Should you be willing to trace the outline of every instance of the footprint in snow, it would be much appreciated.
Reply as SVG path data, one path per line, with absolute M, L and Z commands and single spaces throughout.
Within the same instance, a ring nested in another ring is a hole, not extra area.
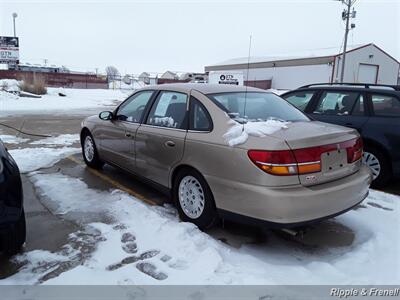
M 121 238 L 122 248 L 126 253 L 131 254 L 137 253 L 137 248 L 136 239 L 134 235 L 128 232 L 126 233 L 124 233 Z
M 161 272 L 158 272 L 156 266 L 148 262 L 141 262 L 136 265 L 136 268 L 140 271 L 153 278 L 157 280 L 164 280 L 168 278 L 168 277 L 165 273 Z
M 141 254 L 142 255 L 136 256 L 131 256 L 124 258 L 121 262 L 114 264 L 111 265 L 106 268 L 107 270 L 112 271 L 116 270 L 126 265 L 135 263 L 139 261 L 143 261 L 143 260 L 151 258 L 159 254 L 161 252 L 157 250 L 149 250 L 151 251 L 146 251 Z
M 393 211 L 393 209 L 382 206 L 374 202 L 367 202 L 367 204 L 373 207 L 378 208 L 389 211 Z

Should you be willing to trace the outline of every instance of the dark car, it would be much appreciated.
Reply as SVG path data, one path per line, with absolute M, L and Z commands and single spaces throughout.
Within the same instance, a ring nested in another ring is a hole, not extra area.
M 333 84 L 316 84 L 304 86 L 286 93 L 281 96 L 313 119 L 324 122 L 336 124 L 357 129 L 363 138 L 364 146 L 364 153 L 363 160 L 370 168 L 373 174 L 373 187 L 383 187 L 395 176 L 400 175 L 400 87 L 396 86 L 365 84 Z
M 26 235 L 25 216 L 23 206 L 23 194 L 20 173 L 17 164 L 8 152 L 1 140 L 0 141 L 0 242 L 1 250 L 8 255 L 12 255 L 18 253 L 25 241 Z

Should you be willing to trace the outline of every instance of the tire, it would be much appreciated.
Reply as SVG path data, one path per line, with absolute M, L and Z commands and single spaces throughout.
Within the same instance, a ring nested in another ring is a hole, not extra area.
M 390 164 L 389 160 L 383 152 L 375 147 L 369 146 L 364 146 L 363 163 L 369 166 L 373 174 L 374 178 L 371 185 L 372 188 L 380 188 L 386 186 L 392 178 L 392 173 Z
M 23 210 L 20 218 L 17 223 L 14 224 L 10 226 L 5 235 L 4 238 L 3 248 L 4 252 L 7 256 L 11 256 L 16 254 L 19 253 L 22 247 L 26 240 L 26 223 L 24 211 Z
M 104 166 L 104 162 L 101 161 L 99 157 L 96 145 L 93 137 L 90 133 L 90 132 L 87 131 L 82 134 L 81 146 L 82 148 L 82 154 L 85 162 L 88 167 L 96 169 L 100 169 Z M 91 149 L 93 150 L 89 150 L 89 146 Z
M 213 196 L 209 186 L 201 174 L 196 170 L 187 168 L 180 171 L 175 178 L 173 188 L 173 199 L 179 213 L 180 219 L 185 222 L 190 222 L 195 224 L 202 230 L 210 228 L 217 223 L 218 217 Z M 192 196 L 194 200 L 192 202 Z

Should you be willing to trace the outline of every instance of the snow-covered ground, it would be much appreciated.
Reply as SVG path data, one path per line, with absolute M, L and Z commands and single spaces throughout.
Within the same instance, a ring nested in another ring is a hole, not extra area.
M 23 143 L 28 141 L 30 140 L 26 138 L 22 138 L 14 135 L 0 135 L 0 140 L 1 140 L 5 143 L 12 144 L 16 144 Z
M 12 150 L 12 154 L 33 183 L 43 203 L 51 212 L 80 226 L 81 230 L 70 235 L 68 243 L 60 250 L 53 253 L 42 250 L 31 251 L 17 256 L 13 260 L 24 264 L 17 274 L 0 281 L 1 284 L 229 284 L 400 284 L 400 197 L 372 190 L 369 196 L 359 208 L 337 217 L 334 221 L 353 233 L 355 237 L 351 245 L 307 250 L 293 243 L 272 239 L 262 244 L 248 244 L 237 249 L 229 246 L 200 231 L 196 226 L 179 221 L 176 210 L 170 206 L 150 206 L 119 190 L 101 191 L 89 188 L 83 180 L 58 173 L 48 174 L 39 170 L 78 150 L 68 147 L 58 149 L 43 148 L 43 144 L 38 148 Z
M 108 106 L 113 107 L 118 103 L 128 97 L 133 91 L 99 89 L 74 89 L 48 88 L 48 93 L 40 98 L 32 98 L 22 97 L 0 90 L 0 117 L 22 114 L 47 114 L 62 113 L 67 111 L 70 113 L 81 113 L 85 114 L 87 109 L 101 109 Z M 65 97 L 58 96 L 60 92 L 66 95 Z

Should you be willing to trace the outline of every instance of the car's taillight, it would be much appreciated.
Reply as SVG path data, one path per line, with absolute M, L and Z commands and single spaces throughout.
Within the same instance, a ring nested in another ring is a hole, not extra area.
M 251 160 L 255 164 L 261 169 L 268 173 L 276 175 L 293 175 L 297 174 L 297 163 L 294 157 L 293 152 L 289 150 L 275 151 L 253 150 L 249 150 L 248 155 Z
M 363 152 L 363 143 L 361 138 L 357 138 L 344 143 L 348 143 L 344 146 L 346 146 L 348 163 L 352 163 L 362 158 Z
M 266 172 L 275 175 L 286 175 L 307 174 L 321 171 L 321 155 L 324 153 L 337 150 L 346 149 L 348 163 L 352 163 L 358 160 L 362 157 L 362 142 L 361 138 L 357 138 L 351 140 L 339 143 L 299 149 L 278 151 L 256 150 L 249 150 L 248 155 L 253 163 Z

